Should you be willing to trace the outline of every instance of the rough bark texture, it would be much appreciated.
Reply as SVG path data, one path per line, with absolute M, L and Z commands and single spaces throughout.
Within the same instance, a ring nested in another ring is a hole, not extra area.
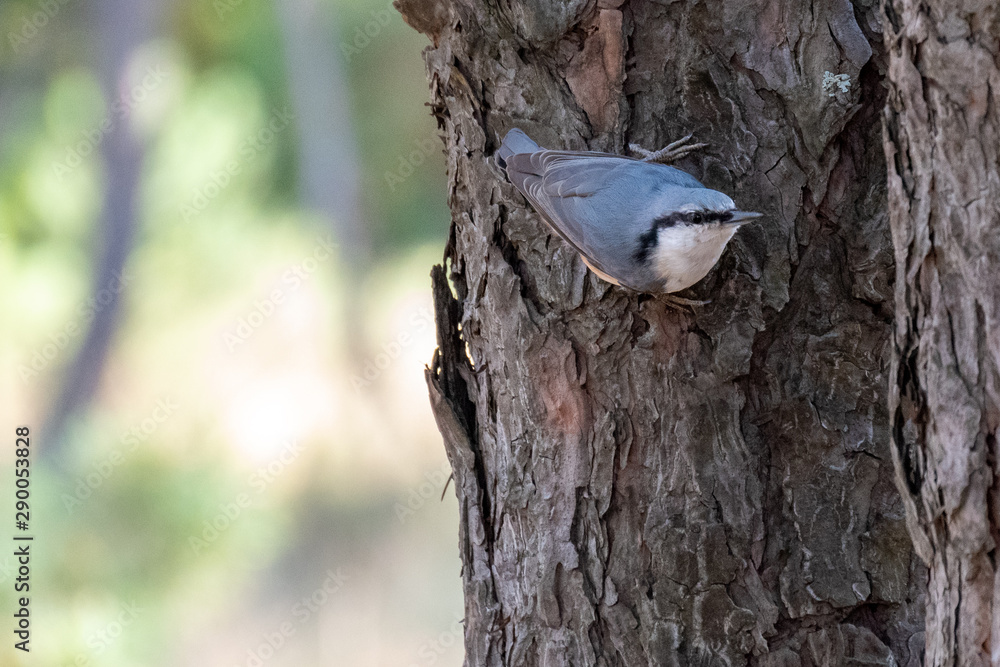
M 889 167 L 889 203 L 896 262 L 895 348 L 890 384 L 893 448 L 914 545 L 929 569 L 927 617 L 927 665 L 983 666 L 1000 664 L 1000 580 L 996 558 L 1000 508 L 997 477 L 998 373 L 1000 354 L 1000 218 L 997 211 L 1000 204 L 1000 15 L 995 2 L 973 1 L 920 2 L 897 0 L 886 3 L 884 24 L 889 55 L 889 97 L 886 112 L 885 149 Z
M 433 404 L 454 471 L 461 514 L 460 545 L 466 601 L 467 666 L 574 665 L 919 665 L 921 657 L 924 571 L 912 549 L 894 479 L 885 396 L 890 366 L 893 258 L 886 212 L 885 165 L 881 145 L 883 33 L 873 1 L 696 2 L 397 0 L 404 17 L 434 41 L 425 53 L 433 106 L 446 140 L 453 225 L 444 267 L 433 271 L 440 347 L 427 374 Z M 690 313 L 671 309 L 659 298 L 627 292 L 598 280 L 488 164 L 499 135 L 516 125 L 547 147 L 620 151 L 629 141 L 654 149 L 689 132 L 712 147 L 679 165 L 746 208 L 766 213 L 763 223 L 741 229 L 715 270 L 687 295 L 712 301 Z

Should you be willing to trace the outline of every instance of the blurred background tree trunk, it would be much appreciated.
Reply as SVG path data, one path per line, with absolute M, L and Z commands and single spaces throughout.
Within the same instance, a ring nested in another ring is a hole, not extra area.
M 995 554 L 1000 537 L 1000 508 L 997 431 L 1000 420 L 1000 284 L 997 273 L 1000 262 L 1000 178 L 1000 107 L 996 96 L 1000 86 L 1000 9 L 993 3 L 952 1 L 925 3 L 898 0 L 885 3 L 885 29 L 889 55 L 889 103 L 886 108 L 885 150 L 889 166 L 889 207 L 896 252 L 896 321 L 890 397 L 895 456 L 912 535 L 918 553 L 929 567 L 926 665 L 986 666 L 1000 664 L 1000 575 Z
M 364 303 L 361 279 L 371 269 L 372 245 L 363 210 L 361 192 L 361 164 L 356 143 L 356 128 L 352 118 L 350 90 L 341 58 L 329 36 L 337 33 L 336 7 L 331 3 L 319 0 L 283 0 L 274 4 L 282 29 L 285 57 L 298 134 L 297 146 L 301 201 L 330 227 L 339 246 L 339 257 L 344 266 L 343 277 L 349 284 L 345 292 L 346 302 L 341 320 L 343 333 L 356 365 L 351 372 L 363 374 L 363 361 L 373 356 L 362 331 L 356 324 L 362 317 Z
M 431 398 L 455 475 L 466 603 L 466 665 L 919 665 L 922 656 L 925 571 L 913 551 L 894 478 L 886 401 L 891 349 L 893 252 L 886 212 L 886 169 L 880 140 L 885 58 L 878 10 L 874 2 L 653 2 L 398 0 L 404 18 L 433 41 L 425 53 L 433 111 L 444 134 L 453 224 L 443 266 L 433 272 L 440 346 L 428 374 Z M 691 312 L 674 311 L 658 298 L 630 293 L 597 280 L 486 161 L 509 128 L 520 127 L 546 147 L 622 152 L 629 141 L 654 149 L 689 132 L 711 147 L 678 165 L 766 218 L 740 231 L 714 271 L 686 295 L 712 302 Z
M 138 229 L 139 187 L 144 166 L 146 147 L 138 135 L 131 113 L 142 77 L 129 70 L 138 48 L 155 34 L 164 4 L 161 0 L 96 0 L 87 5 L 94 30 L 99 34 L 96 65 L 110 110 L 102 121 L 109 124 L 106 134 L 99 142 L 105 165 L 105 185 L 99 230 L 93 253 L 95 258 L 91 291 L 93 316 L 81 346 L 67 370 L 62 386 L 50 409 L 43 431 L 45 445 L 41 451 L 51 463 L 61 466 L 67 444 L 65 430 L 73 415 L 87 407 L 93 399 L 120 323 L 130 277 L 127 265 Z

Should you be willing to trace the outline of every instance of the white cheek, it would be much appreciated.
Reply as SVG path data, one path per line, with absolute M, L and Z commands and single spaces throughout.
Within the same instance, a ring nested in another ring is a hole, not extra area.
M 735 233 L 737 226 L 678 226 L 664 229 L 660 231 L 653 261 L 657 274 L 665 279 L 665 292 L 673 292 L 681 290 L 694 284 L 703 278 L 718 261 L 726 245 Z

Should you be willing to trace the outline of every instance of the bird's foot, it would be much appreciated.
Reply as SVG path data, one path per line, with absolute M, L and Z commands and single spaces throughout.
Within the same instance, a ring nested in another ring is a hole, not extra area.
M 694 300 L 681 297 L 669 293 L 664 295 L 664 300 L 668 306 L 674 309 L 687 312 L 693 312 L 695 307 L 708 305 L 712 301 L 708 300 Z
M 705 148 L 708 144 L 700 143 L 688 143 L 694 134 L 690 134 L 656 151 L 649 151 L 635 144 L 629 144 L 629 148 L 632 152 L 637 154 L 642 157 L 643 161 L 669 164 L 678 160 L 699 149 Z

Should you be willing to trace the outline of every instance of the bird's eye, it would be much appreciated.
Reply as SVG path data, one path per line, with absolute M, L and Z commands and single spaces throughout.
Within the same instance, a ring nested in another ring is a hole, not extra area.
M 700 224 L 703 220 L 703 214 L 697 211 L 692 213 L 690 218 L 692 222 L 696 224 Z

